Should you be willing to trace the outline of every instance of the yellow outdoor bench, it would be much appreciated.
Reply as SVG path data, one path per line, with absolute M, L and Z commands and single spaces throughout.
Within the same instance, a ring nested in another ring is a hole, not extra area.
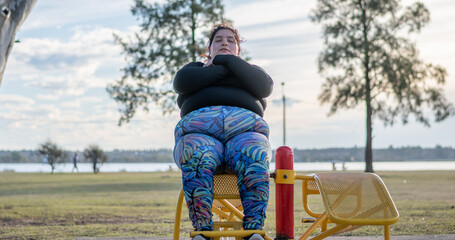
M 312 239 L 322 239 L 333 234 L 353 230 L 364 225 L 384 225 L 384 237 L 386 240 L 390 239 L 390 225 L 395 223 L 399 220 L 399 215 L 395 205 L 385 185 L 379 176 L 373 173 L 317 173 L 319 174 L 297 175 L 294 178 L 303 180 L 302 187 L 303 207 L 308 215 L 315 218 L 312 224 L 298 240 L 306 239 L 319 227 L 321 227 L 321 233 Z M 324 213 L 316 213 L 311 210 L 308 204 L 308 196 L 312 194 L 320 194 L 324 208 Z M 335 223 L 334 228 L 327 229 L 327 223 Z

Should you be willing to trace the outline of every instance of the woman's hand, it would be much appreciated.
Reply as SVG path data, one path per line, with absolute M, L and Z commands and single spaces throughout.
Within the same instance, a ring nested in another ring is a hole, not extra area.
M 212 58 L 208 60 L 203 66 L 204 67 L 209 67 L 207 66 L 213 65 L 213 59 L 215 58 Z
M 203 65 L 203 67 L 207 67 L 213 65 L 214 65 L 213 62 L 214 58 L 218 55 L 216 55 L 212 57 Z M 232 55 L 237 57 L 239 57 L 233 54 L 217 54 L 220 55 Z

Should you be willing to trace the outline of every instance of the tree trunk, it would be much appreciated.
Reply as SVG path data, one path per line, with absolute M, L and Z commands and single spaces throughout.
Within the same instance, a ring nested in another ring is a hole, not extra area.
M 358 3 L 362 11 L 363 33 L 363 39 L 364 57 L 363 61 L 365 73 L 365 91 L 366 113 L 366 134 L 365 161 L 366 166 L 365 168 L 365 172 L 374 172 L 373 168 L 372 139 L 372 120 L 371 97 L 371 80 L 369 76 L 369 70 L 370 72 L 369 63 L 369 43 L 368 36 L 367 15 L 366 17 L 367 11 L 365 2 L 360 0 Z
M 98 167 L 97 169 L 97 165 L 98 159 L 95 155 L 92 160 L 93 164 L 93 171 L 95 174 L 99 172 Z
M 366 166 L 365 168 L 365 172 L 374 172 L 373 168 L 373 164 L 372 143 L 372 118 L 371 99 L 370 78 L 369 79 L 368 72 L 366 72 L 366 77 L 365 75 L 366 83 L 366 88 L 365 92 L 366 96 L 366 137 L 365 158 L 365 162 Z
M 366 166 L 365 168 L 365 172 L 374 172 L 373 168 L 373 164 L 372 143 L 372 127 L 371 112 L 371 108 L 370 101 L 367 101 L 367 115 L 366 128 L 367 132 L 365 154 L 365 162 Z M 367 99 L 368 97 L 371 94 L 367 94 Z

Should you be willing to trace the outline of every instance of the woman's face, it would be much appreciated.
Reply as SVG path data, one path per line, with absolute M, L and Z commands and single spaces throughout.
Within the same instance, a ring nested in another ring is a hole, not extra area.
M 231 30 L 227 29 L 220 29 L 222 30 L 218 30 L 209 49 L 209 54 L 212 58 L 219 54 L 222 55 L 232 55 L 239 56 L 240 49 L 235 37 L 234 33 Z

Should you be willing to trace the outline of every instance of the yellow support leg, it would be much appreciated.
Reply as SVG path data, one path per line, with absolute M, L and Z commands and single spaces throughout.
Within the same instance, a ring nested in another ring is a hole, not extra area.
M 180 190 L 182 191 L 180 191 L 177 203 L 177 207 L 176 211 L 174 227 L 174 240 L 179 240 L 180 229 L 181 221 L 181 217 L 183 204 L 183 200 L 184 196 L 183 189 Z
M 327 231 L 328 219 L 326 219 L 322 222 L 321 227 L 321 232 L 323 232 Z
M 212 207 L 212 212 L 217 214 L 222 218 L 220 219 L 225 219 L 229 218 L 229 215 L 216 207 Z
M 243 213 L 236 208 L 230 203 L 226 200 L 224 199 L 218 199 L 219 202 L 226 206 L 226 208 L 227 208 L 233 213 L 240 219 L 242 219 L 244 215 L 243 214 Z
M 386 240 L 390 240 L 390 225 L 384 225 L 384 239 Z
M 304 233 L 298 240 L 306 240 L 316 229 L 319 226 L 326 220 L 327 220 L 327 214 L 325 211 Z

